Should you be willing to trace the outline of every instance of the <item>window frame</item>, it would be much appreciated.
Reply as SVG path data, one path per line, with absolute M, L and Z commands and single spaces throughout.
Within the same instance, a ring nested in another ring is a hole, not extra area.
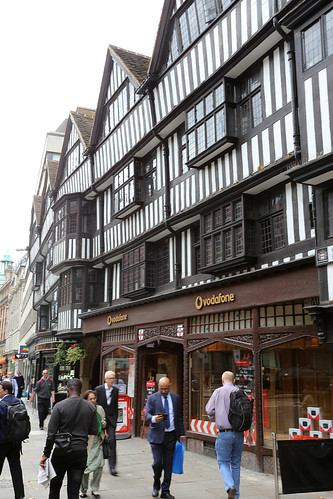
M 326 19 L 329 14 L 331 14 L 333 24 L 333 8 L 332 8 L 322 14 L 313 22 L 308 26 L 301 31 L 302 60 L 302 64 L 304 72 L 309 70 L 329 57 L 333 55 L 333 25 L 332 28 L 332 35 L 330 38 L 332 41 L 331 45 L 332 47 L 330 51 L 329 49 L 327 41 L 328 40 Z M 306 34 L 317 24 L 319 24 L 320 45 L 321 55 L 320 59 L 307 63 L 307 59 L 306 40 Z

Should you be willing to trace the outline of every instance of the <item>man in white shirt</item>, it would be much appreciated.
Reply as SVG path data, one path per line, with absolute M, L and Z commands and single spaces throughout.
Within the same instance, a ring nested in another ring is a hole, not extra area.
M 8 377 L 3 380 L 11 382 L 13 389 L 13 393 L 14 397 L 17 397 L 18 395 L 18 385 L 16 380 L 14 377 L 13 372 L 8 372 L 7 376 Z

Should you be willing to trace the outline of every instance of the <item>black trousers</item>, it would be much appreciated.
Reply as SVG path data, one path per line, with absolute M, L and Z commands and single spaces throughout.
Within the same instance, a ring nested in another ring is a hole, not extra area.
M 153 462 L 152 466 L 154 474 L 154 488 L 161 489 L 165 493 L 170 492 L 170 488 L 172 473 L 172 468 L 173 456 L 175 448 L 176 440 L 176 431 L 170 432 L 165 432 L 163 441 L 161 444 L 151 443 L 151 447 L 153 456 Z M 164 469 L 164 473 L 162 485 L 161 484 L 161 474 Z
M 111 470 L 116 468 L 116 443 L 115 428 L 107 424 L 106 430 L 109 437 L 111 443 L 110 448 L 111 446 L 111 454 L 109 459 L 108 459 L 110 471 Z
M 40 428 L 44 426 L 44 421 L 46 418 L 48 414 L 50 405 L 50 399 L 46 398 L 42 398 L 38 397 L 37 403 L 38 407 L 39 424 Z
M 78 451 L 74 451 L 70 454 L 66 456 L 57 456 L 53 453 L 51 461 L 57 475 L 50 481 L 49 499 L 60 499 L 60 492 L 64 477 L 67 471 L 67 495 L 68 499 L 79 499 L 79 491 L 82 478 L 87 462 L 87 450 L 80 450 Z
M 24 491 L 23 478 L 21 465 L 20 460 L 20 455 L 21 445 L 15 446 L 9 443 L 0 444 L 0 475 L 1 475 L 5 458 L 7 458 L 9 466 L 13 484 L 15 496 L 15 499 L 23 498 L 25 494 Z

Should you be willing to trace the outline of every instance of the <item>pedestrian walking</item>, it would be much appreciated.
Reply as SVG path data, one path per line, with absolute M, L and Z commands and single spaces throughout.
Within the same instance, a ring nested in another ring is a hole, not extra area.
M 116 438 L 115 433 L 117 424 L 118 412 L 118 400 L 119 392 L 118 388 L 113 386 L 116 377 L 114 371 L 107 371 L 105 374 L 105 383 L 96 387 L 95 390 L 97 397 L 97 404 L 103 407 L 105 413 L 107 426 L 106 427 L 107 433 L 110 440 L 111 451 L 111 455 L 108 461 L 111 475 L 117 476 L 116 463 L 117 459 L 116 452 Z
M 210 418 L 215 418 L 216 427 L 218 431 L 215 446 L 219 468 L 223 479 L 228 499 L 238 499 L 240 494 L 240 469 L 244 440 L 244 431 L 233 431 L 232 427 L 229 421 L 228 417 L 230 406 L 230 394 L 238 389 L 235 385 L 235 379 L 234 374 L 230 371 L 225 371 L 222 375 L 222 386 L 214 391 L 206 406 L 206 412 Z M 250 430 L 248 434 L 248 442 L 251 443 L 252 439 L 252 431 Z
M 24 378 L 19 369 L 17 372 L 16 376 L 14 376 L 15 381 L 16 380 L 18 387 L 18 391 L 17 398 L 21 398 L 22 397 L 22 393 L 24 388 L 25 382 Z
M 6 441 L 6 425 L 7 411 L 8 409 L 6 404 L 10 405 L 23 402 L 16 398 L 12 393 L 13 387 L 11 381 L 0 381 L 0 461 L 0 475 L 1 475 L 5 459 L 7 459 L 10 470 L 15 495 L 15 499 L 23 499 L 25 494 L 23 481 L 23 477 L 20 458 L 22 443 L 12 442 Z
M 88 440 L 88 449 L 87 447 L 88 455 L 87 466 L 84 472 L 81 484 L 81 492 L 80 497 L 83 498 L 87 497 L 87 494 L 89 482 L 89 474 L 92 473 L 93 477 L 90 484 L 91 493 L 96 499 L 100 498 L 99 489 L 104 463 L 102 444 L 105 436 L 105 432 L 104 430 L 106 426 L 105 413 L 104 409 L 100 406 L 96 404 L 96 393 L 92 390 L 88 390 L 83 394 L 83 399 L 91 403 L 95 408 L 97 412 L 98 424 L 99 426 L 97 435 L 89 435 Z
M 51 462 L 57 475 L 50 481 L 49 499 L 59 499 L 61 488 L 65 474 L 67 473 L 67 495 L 68 499 L 78 499 L 80 486 L 82 478 L 87 462 L 87 451 L 88 435 L 97 435 L 99 427 L 96 410 L 92 404 L 80 398 L 82 387 L 82 382 L 76 378 L 72 378 L 67 383 L 67 390 L 68 398 L 57 403 L 54 408 L 49 422 L 46 442 L 40 464 L 45 470 L 45 463 L 51 454 L 55 440 L 55 436 L 58 431 L 71 434 L 71 452 L 65 455 L 56 447 L 53 452 Z
M 48 370 L 46 368 L 42 373 L 42 377 L 37 383 L 34 389 L 30 401 L 32 404 L 37 393 L 37 404 L 39 420 L 39 424 L 40 430 L 44 430 L 44 422 L 48 414 L 50 406 L 50 402 L 51 396 L 53 405 L 55 401 L 55 391 L 54 384 L 52 380 L 49 376 Z
M 17 382 L 15 378 L 14 377 L 13 372 L 8 372 L 7 377 L 4 378 L 5 381 L 9 381 L 12 384 L 13 388 L 12 395 L 13 393 L 14 397 L 18 397 L 18 392 L 19 390 Z
M 171 383 L 168 377 L 162 377 L 158 384 L 159 391 L 149 396 L 147 402 L 146 407 L 145 418 L 150 424 L 147 439 L 150 443 L 153 457 L 153 462 L 152 466 L 154 475 L 152 497 L 158 497 L 161 487 L 161 498 L 174 499 L 170 492 L 170 487 L 172 475 L 172 464 L 175 447 L 177 440 L 183 442 L 185 438 L 185 433 L 179 396 L 170 392 Z M 161 485 L 161 476 L 164 469 L 163 481 Z

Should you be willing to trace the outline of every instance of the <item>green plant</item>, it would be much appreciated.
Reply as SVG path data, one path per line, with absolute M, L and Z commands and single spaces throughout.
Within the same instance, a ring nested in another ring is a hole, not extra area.
M 79 360 L 86 357 L 87 356 L 85 344 L 81 343 L 80 344 L 76 344 L 70 345 L 68 349 L 67 348 L 66 358 L 67 364 L 74 364 Z
M 65 343 L 60 343 L 57 348 L 57 351 L 55 355 L 55 359 L 54 364 L 57 365 L 66 365 L 67 363 L 67 352 L 69 345 Z

